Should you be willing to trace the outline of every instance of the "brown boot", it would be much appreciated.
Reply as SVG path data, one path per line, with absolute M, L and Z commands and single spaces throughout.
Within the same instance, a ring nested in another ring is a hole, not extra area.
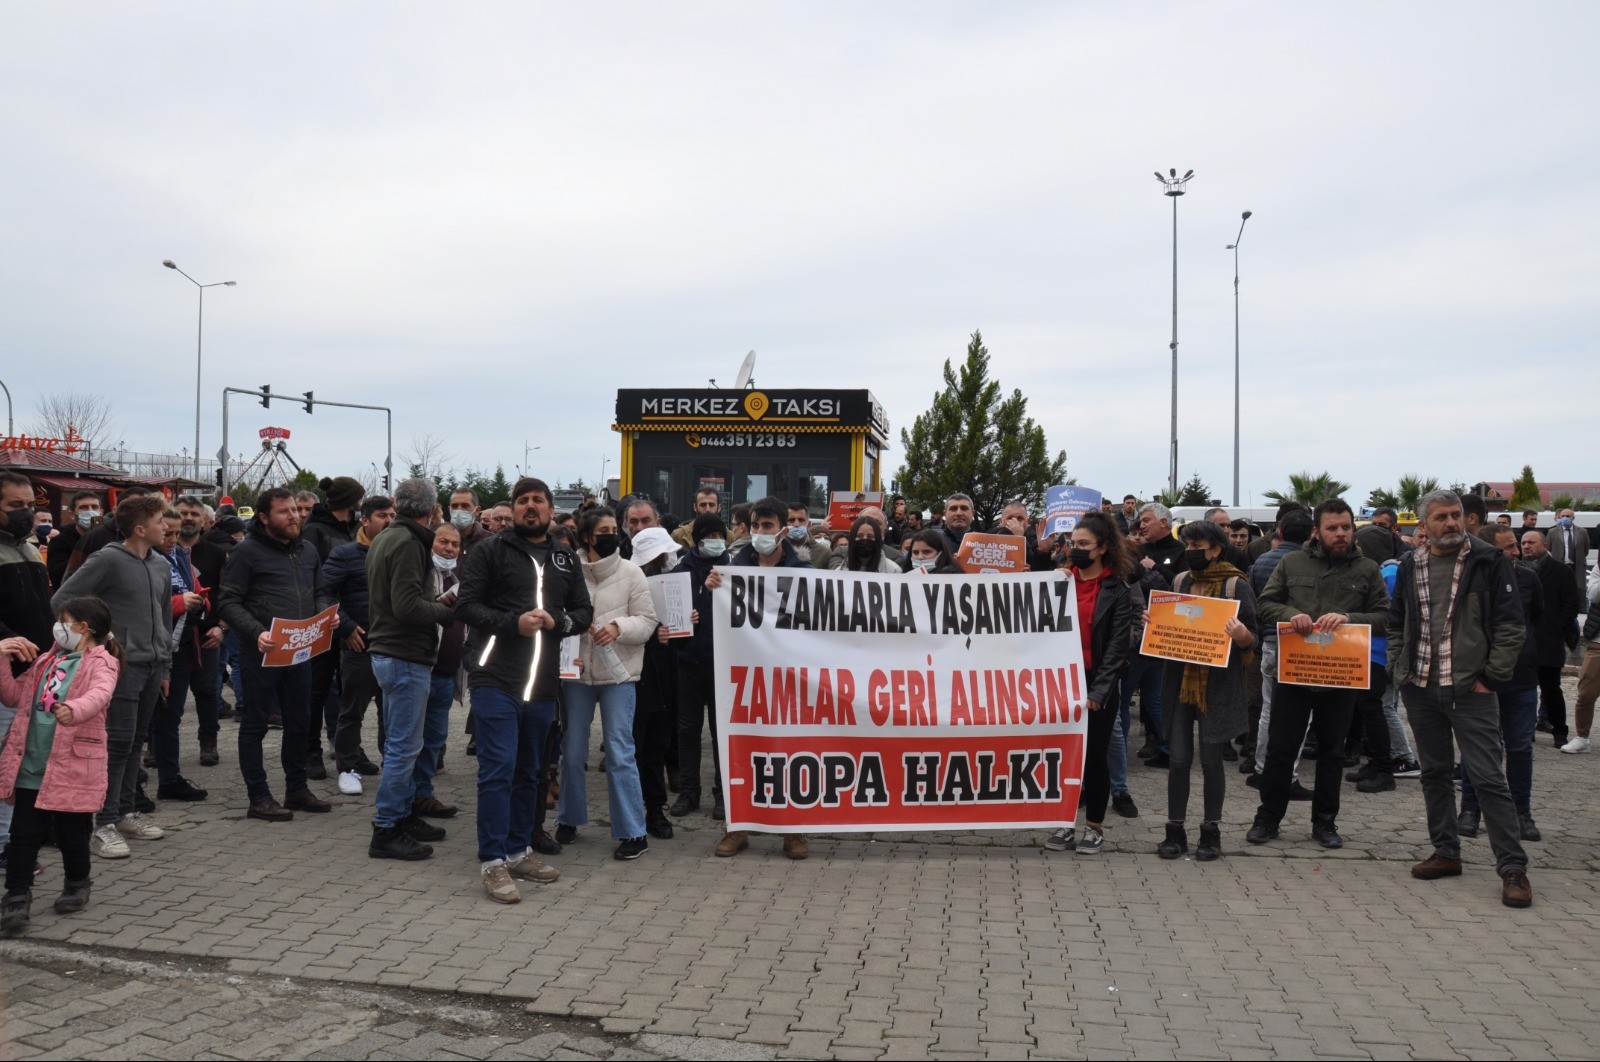
M 1413 877 L 1424 880 L 1434 880 L 1451 876 L 1460 876 L 1462 872 L 1462 862 L 1458 859 L 1452 859 L 1435 854 L 1410 868 Z
M 715 847 L 714 852 L 717 857 L 732 857 L 747 848 L 749 843 L 748 833 L 743 831 L 727 832 Z
M 807 836 L 800 834 L 789 834 L 784 837 L 783 847 L 784 853 L 790 860 L 805 860 L 808 855 L 808 845 Z
M 202 766 L 216 766 L 220 761 L 216 738 L 201 739 L 200 746 L 200 757 L 199 761 Z
M 1526 908 L 1531 906 L 1533 897 L 1532 889 L 1524 870 L 1514 868 L 1507 871 L 1502 877 L 1502 901 L 1505 906 L 1516 908 Z
M 413 805 L 413 815 L 432 818 L 449 818 L 457 814 L 457 807 L 440 801 L 433 796 L 429 796 L 415 801 Z
M 297 793 L 287 795 L 283 802 L 284 807 L 294 810 L 317 813 L 324 813 L 332 811 L 332 804 L 315 796 L 310 790 L 304 790 Z
M 289 821 L 294 818 L 293 813 L 279 804 L 275 799 L 269 797 L 262 802 L 250 804 L 246 817 L 271 822 Z

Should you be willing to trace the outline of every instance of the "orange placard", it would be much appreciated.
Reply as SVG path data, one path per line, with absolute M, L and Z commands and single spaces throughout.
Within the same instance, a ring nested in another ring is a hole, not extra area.
M 307 619 L 299 620 L 274 619 L 269 631 L 272 640 L 278 646 L 263 655 L 262 667 L 284 667 L 302 663 L 328 650 L 331 646 L 334 633 L 338 625 L 338 609 L 336 604 Z
M 1022 537 L 973 532 L 965 535 L 954 559 L 965 572 L 977 574 L 1002 573 L 1006 574 L 1027 572 L 1026 541 Z
M 856 491 L 854 492 L 833 492 L 830 497 L 828 528 L 832 531 L 848 531 L 863 511 L 870 507 L 882 508 L 884 497 L 882 491 Z
M 1295 633 L 1289 624 L 1277 624 L 1278 643 L 1278 681 L 1288 684 L 1340 688 L 1366 689 L 1370 682 L 1371 648 L 1371 626 L 1363 624 L 1346 624 L 1331 632 L 1317 632 L 1304 636 Z
M 1240 603 L 1236 600 L 1154 591 L 1149 598 L 1149 619 L 1144 629 L 1140 652 L 1146 656 L 1214 667 L 1227 667 L 1234 641 L 1225 631 L 1228 621 L 1237 617 Z

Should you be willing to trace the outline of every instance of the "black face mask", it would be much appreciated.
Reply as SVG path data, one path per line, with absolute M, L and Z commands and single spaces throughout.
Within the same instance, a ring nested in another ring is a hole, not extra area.
M 1089 549 L 1071 548 L 1068 555 L 1071 565 L 1079 569 L 1085 569 L 1095 562 Z
M 603 535 L 595 536 L 592 548 L 594 553 L 601 558 L 605 558 L 615 554 L 619 546 L 619 536 L 615 534 Z
M 880 551 L 880 543 L 875 540 L 855 540 L 852 545 L 852 552 L 857 559 L 870 559 L 877 556 Z
M 1185 562 L 1191 572 L 1198 572 L 1204 570 L 1211 563 L 1207 556 L 1207 549 L 1185 549 L 1184 554 Z
M 31 508 L 23 508 L 8 512 L 6 520 L 6 529 L 15 538 L 19 540 L 27 538 L 34 530 L 35 515 Z

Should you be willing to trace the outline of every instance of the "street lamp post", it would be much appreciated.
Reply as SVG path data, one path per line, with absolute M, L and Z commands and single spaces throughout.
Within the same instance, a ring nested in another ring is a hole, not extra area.
M 1245 223 L 1252 215 L 1252 211 L 1246 209 L 1241 216 L 1241 224 L 1235 241 L 1225 247 L 1233 251 L 1235 268 L 1233 281 L 1235 309 L 1235 377 L 1233 479 L 1232 504 L 1236 509 L 1240 503 L 1240 352 L 1239 273 L 1238 248 Z
M 1158 171 L 1154 174 L 1164 187 L 1164 194 L 1173 199 L 1173 274 L 1172 337 L 1169 345 L 1171 353 L 1171 423 L 1169 491 L 1175 497 L 1178 491 L 1178 452 L 1177 429 L 1178 369 L 1178 343 L 1177 320 L 1178 303 L 1177 218 L 1177 201 L 1185 192 L 1187 183 L 1195 174 L 1191 168 L 1180 178 L 1175 168 L 1171 168 L 1167 177 Z
M 164 266 L 177 272 L 196 286 L 199 296 L 199 310 L 197 322 L 197 359 L 196 382 L 195 435 L 193 474 L 196 481 L 200 481 L 200 431 L 201 409 L 201 379 L 203 340 L 203 297 L 205 288 L 219 286 L 236 286 L 236 281 L 200 283 L 177 266 L 174 261 L 169 259 L 162 262 Z
M 14 422 L 12 398 L 8 387 L 0 380 L 0 390 L 4 390 L 8 408 L 8 419 L 7 436 L 14 436 Z

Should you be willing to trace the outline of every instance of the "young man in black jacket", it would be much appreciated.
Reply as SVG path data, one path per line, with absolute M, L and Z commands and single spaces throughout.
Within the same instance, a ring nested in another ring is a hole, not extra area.
M 495 902 L 516 903 L 521 897 L 513 878 L 543 882 L 554 881 L 560 873 L 542 863 L 532 851 L 535 795 L 548 733 L 555 720 L 561 639 L 588 629 L 593 612 L 578 557 L 570 548 L 552 542 L 548 532 L 554 504 L 544 481 L 525 476 L 513 487 L 513 526 L 474 548 L 458 591 L 456 617 L 468 625 L 466 656 L 478 762 L 478 854 L 486 891 Z
M 274 619 L 301 620 L 312 618 L 331 603 L 322 583 L 321 562 L 314 547 L 300 537 L 301 522 L 291 490 L 273 487 L 262 494 L 244 540 L 233 549 L 224 568 L 220 604 L 222 619 L 238 632 L 245 685 L 245 706 L 239 729 L 239 760 L 250 803 L 248 817 L 269 821 L 292 820 L 293 810 L 328 812 L 332 806 L 314 795 L 307 786 L 306 759 L 307 730 L 311 724 L 311 660 L 282 667 L 263 667 L 264 654 L 276 646 L 269 632 Z M 286 795 L 282 806 L 273 798 L 263 761 L 262 744 L 271 714 L 282 716 L 282 760 Z
M 327 499 L 326 503 L 314 502 L 309 516 L 303 519 L 302 538 L 315 548 L 321 562 L 325 565 L 333 549 L 353 541 L 359 528 L 357 511 L 365 492 L 361 483 L 351 476 L 323 478 L 318 485 Z M 327 778 L 322 739 L 325 732 L 330 749 L 335 741 L 340 704 L 332 694 L 341 663 L 341 653 L 330 651 L 312 659 L 312 718 L 307 737 L 307 776 L 315 781 Z

